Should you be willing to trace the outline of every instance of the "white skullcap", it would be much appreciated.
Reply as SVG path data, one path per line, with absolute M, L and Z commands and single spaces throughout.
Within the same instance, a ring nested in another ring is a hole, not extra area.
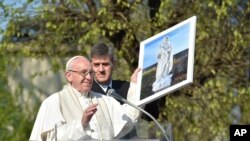
M 69 59 L 66 64 L 66 68 L 65 68 L 67 72 L 69 67 L 69 66 L 72 61 L 80 57 L 84 57 L 79 55 L 77 56 L 75 56 Z

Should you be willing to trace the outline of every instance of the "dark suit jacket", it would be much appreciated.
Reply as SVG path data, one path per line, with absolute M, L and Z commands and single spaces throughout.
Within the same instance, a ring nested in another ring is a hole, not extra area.
M 130 82 L 118 80 L 112 80 L 112 87 L 116 92 L 118 94 L 124 98 L 127 99 L 127 93 L 129 88 Z M 151 114 L 151 115 L 157 119 L 159 115 L 159 110 L 158 101 L 157 100 L 150 103 L 145 105 L 144 110 L 145 110 Z M 102 88 L 98 85 L 96 81 L 94 79 L 93 83 L 91 91 L 92 89 L 92 91 L 106 95 L 106 91 L 105 93 Z M 146 115 L 147 114 L 142 114 L 142 119 L 149 121 L 151 121 L 153 120 Z M 123 102 L 119 100 L 118 100 L 122 105 L 123 103 Z

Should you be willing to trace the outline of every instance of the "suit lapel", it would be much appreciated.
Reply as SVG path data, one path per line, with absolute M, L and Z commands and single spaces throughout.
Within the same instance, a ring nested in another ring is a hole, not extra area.
M 98 83 L 94 80 L 93 81 L 92 88 L 91 89 L 92 91 L 106 95 L 106 92 L 102 91 L 104 90 L 98 85 L 100 84 L 96 84 Z

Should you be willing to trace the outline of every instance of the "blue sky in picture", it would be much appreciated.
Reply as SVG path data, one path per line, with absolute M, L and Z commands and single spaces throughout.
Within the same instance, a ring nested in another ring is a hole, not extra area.
M 188 48 L 189 42 L 190 27 L 190 23 L 188 23 L 170 32 L 163 35 L 148 43 L 144 45 L 144 52 L 143 69 L 147 68 L 156 63 L 157 63 L 157 57 L 156 59 L 157 54 L 157 50 L 159 46 L 162 42 L 164 38 L 164 37 L 168 36 L 169 38 L 170 43 L 172 46 L 174 55 Z

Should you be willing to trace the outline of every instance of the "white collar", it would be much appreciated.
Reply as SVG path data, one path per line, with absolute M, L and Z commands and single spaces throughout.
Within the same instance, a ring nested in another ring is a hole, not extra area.
M 108 85 L 104 85 L 99 83 L 95 80 L 97 84 L 101 87 L 104 92 L 106 92 L 108 88 L 108 87 L 112 88 L 112 79 Z

